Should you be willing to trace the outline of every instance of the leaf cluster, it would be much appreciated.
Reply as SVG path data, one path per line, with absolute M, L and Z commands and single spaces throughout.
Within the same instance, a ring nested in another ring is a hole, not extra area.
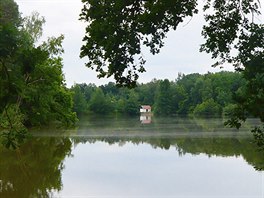
M 20 143 L 24 136 L 27 127 L 46 124 L 53 122 L 59 122 L 65 125 L 71 125 L 75 123 L 76 119 L 76 115 L 72 111 L 73 102 L 71 93 L 67 89 L 64 84 L 64 77 L 62 71 L 62 59 L 60 55 L 63 53 L 62 43 L 64 36 L 62 35 L 57 38 L 53 37 L 38 45 L 36 43 L 42 34 L 42 26 L 45 21 L 43 17 L 40 17 L 38 13 L 34 13 L 30 16 L 25 18 L 20 17 L 17 4 L 12 0 L 3 0 L 0 4 L 0 9 L 1 13 L 0 18 L 0 52 L 0 111 L 2 114 L 2 118 L 0 122 L 0 129 L 5 131 L 2 136 L 4 139 L 4 144 L 8 147 L 16 147 Z
M 185 17 L 190 16 L 197 12 L 196 6 L 197 4 L 196 0 L 177 1 L 171 0 L 153 0 L 149 1 L 133 0 L 126 1 L 120 0 L 83 0 L 84 6 L 80 15 L 80 19 L 88 23 L 83 41 L 85 42 L 81 49 L 81 57 L 88 57 L 87 67 L 94 69 L 98 72 L 98 78 L 114 76 L 118 85 L 122 86 L 135 87 L 138 77 L 138 73 L 145 72 L 144 65 L 145 61 L 141 51 L 142 45 L 149 47 L 152 54 L 156 54 L 164 44 L 163 40 L 166 36 L 166 34 L 171 28 L 175 30 L 177 26 Z

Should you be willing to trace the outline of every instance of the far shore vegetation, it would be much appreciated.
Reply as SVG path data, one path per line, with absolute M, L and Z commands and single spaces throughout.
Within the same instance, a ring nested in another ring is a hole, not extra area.
M 73 108 L 78 115 L 85 114 L 114 115 L 112 114 L 133 115 L 139 115 L 139 110 L 141 105 L 150 105 L 152 108 L 152 113 L 156 116 L 186 116 L 190 115 L 199 116 L 213 116 L 218 117 L 223 115 L 228 116 L 232 115 L 232 111 L 236 106 L 234 96 L 238 94 L 246 83 L 241 74 L 237 72 L 222 71 L 222 72 L 215 73 L 199 74 L 197 73 L 185 75 L 180 73 L 176 76 L 175 81 L 153 79 L 151 82 L 137 85 L 136 89 L 129 89 L 125 87 L 118 88 L 115 83 L 111 82 L 105 85 L 97 86 L 94 84 L 76 84 L 69 89 L 73 92 L 73 99 L 74 103 Z

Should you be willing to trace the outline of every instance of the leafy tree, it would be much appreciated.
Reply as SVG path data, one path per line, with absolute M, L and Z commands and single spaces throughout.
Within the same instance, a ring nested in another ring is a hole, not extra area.
M 0 2 L 0 61 L 0 76 L 1 74 L 0 83 L 1 87 L 0 98 L 0 107 L 1 113 L 6 105 L 8 101 L 13 101 L 17 99 L 14 96 L 17 92 L 16 86 L 10 82 L 14 82 L 18 79 L 12 74 L 15 72 L 20 73 L 14 65 L 14 61 L 12 58 L 17 55 L 18 49 L 18 45 L 21 41 L 18 29 L 21 21 L 19 15 L 17 4 L 10 0 L 4 0 Z
M 133 91 L 131 91 L 129 95 L 127 100 L 125 100 L 124 111 L 126 114 L 131 115 L 135 115 L 139 114 L 139 110 L 140 104 L 139 106 L 138 98 L 135 92 Z
M 172 100 L 172 104 L 171 106 L 173 115 L 174 114 L 187 114 L 182 112 L 182 111 L 185 100 L 186 102 L 187 95 L 183 87 L 179 85 L 176 84 L 175 86 L 174 84 L 171 90 Z
M 92 93 L 96 90 L 97 86 L 95 84 L 91 83 L 88 84 L 88 85 L 84 83 L 82 84 L 78 84 L 78 85 L 83 93 L 87 102 L 88 101 L 92 98 L 91 97 Z
M 81 49 L 81 57 L 89 56 L 89 60 L 86 65 L 91 68 L 97 70 L 99 78 L 113 76 L 118 84 L 134 87 L 138 78 L 138 72 L 141 73 L 145 71 L 143 64 L 146 62 L 141 54 L 141 43 L 150 48 L 151 53 L 155 54 L 159 52 L 159 48 L 164 45 L 163 40 L 170 28 L 176 29 L 178 24 L 183 21 L 183 18 L 190 16 L 197 12 L 196 6 L 197 4 L 196 0 L 180 1 L 165 0 L 153 1 L 134 0 L 130 1 L 116 0 L 103 1 L 83 0 L 84 6 L 80 16 L 82 20 L 86 21 L 90 24 L 86 29 L 86 34 L 83 40 L 85 43 Z
M 118 99 L 116 107 L 116 111 L 123 114 L 125 113 L 125 103 L 126 103 L 124 98 L 119 98 L 121 99 Z
M 160 115 L 166 116 L 171 114 L 171 102 L 172 104 L 171 95 L 171 90 L 170 83 L 168 79 L 163 80 L 165 81 L 160 81 L 159 86 L 157 92 L 157 97 L 155 101 L 155 108 L 154 110 L 155 114 Z
M 223 109 L 223 116 L 225 116 L 232 117 L 232 116 L 234 112 L 237 107 L 237 105 L 235 104 L 231 104 L 233 103 L 226 105 Z
M 62 71 L 62 62 L 61 53 L 63 53 L 62 42 L 64 37 L 60 36 L 57 38 L 51 38 L 36 47 L 36 42 L 42 33 L 42 25 L 46 21 L 35 12 L 31 17 L 23 18 L 20 17 L 17 4 L 12 0 L 4 0 L 0 2 L 0 79 L 0 107 L 1 117 L 0 126 L 3 131 L 0 136 L 5 137 L 4 142 L 5 146 L 15 148 L 25 137 L 26 127 L 36 125 L 47 124 L 51 122 L 58 121 L 66 125 L 73 125 L 77 119 L 75 113 L 72 112 L 72 97 L 64 83 L 64 77 Z
M 73 102 L 74 104 L 73 109 L 76 113 L 80 114 L 81 113 L 85 113 L 87 110 L 87 104 L 84 94 L 81 90 L 80 85 L 75 84 L 71 89 L 72 92 L 73 90 Z
M 21 35 L 18 28 L 21 26 L 21 19 L 18 11 L 18 7 L 16 3 L 12 0 L 4 0 L 0 2 L 0 111 L 1 115 L 0 128 L 3 129 L 8 129 L 1 134 L 5 138 L 3 142 L 7 147 L 15 147 L 24 138 L 25 134 L 25 128 L 23 124 L 25 117 L 22 113 L 17 104 L 18 97 L 17 96 L 22 89 L 20 85 L 22 81 L 23 77 L 21 71 L 19 67 L 17 67 L 16 57 L 19 56 L 19 48 L 22 44 L 23 35 Z
M 155 79 L 154 78 L 151 82 L 144 84 L 138 85 L 135 89 L 138 94 L 139 100 L 141 103 L 142 104 L 154 105 L 154 101 L 156 93 L 159 83 L 159 81 Z
M 93 93 L 89 102 L 89 109 L 93 112 L 98 114 L 102 114 L 109 113 L 112 111 L 113 111 L 113 106 L 110 97 L 105 96 L 101 88 L 97 88 Z
M 204 103 L 199 104 L 195 107 L 194 112 L 193 110 L 194 115 L 211 116 L 219 116 L 221 114 L 221 110 L 219 104 L 217 104 L 213 99 L 209 99 L 203 102 Z
M 238 92 L 236 96 L 236 100 L 238 104 L 233 114 L 233 117 L 226 123 L 232 126 L 239 127 L 241 126 L 241 121 L 245 121 L 248 116 L 249 115 L 260 118 L 260 119 L 263 124 L 264 120 L 264 104 L 263 106 L 264 98 L 264 93 L 263 89 L 264 85 L 264 69 L 263 64 L 264 62 L 263 57 L 259 56 L 255 58 L 246 63 L 247 65 L 242 73 L 246 80 L 248 80 L 245 86 L 241 87 Z M 261 130 L 254 129 L 254 131 L 259 131 Z
M 100 86 L 101 89 L 103 90 L 104 94 L 114 95 L 118 95 L 119 90 L 115 83 L 111 82 L 108 83 L 108 84 Z
M 25 61 L 25 67 L 28 65 L 33 68 L 29 68 L 24 76 L 26 76 L 24 87 L 20 97 L 21 99 L 21 107 L 22 111 L 28 116 L 26 122 L 27 125 L 36 125 L 47 124 L 54 120 L 60 121 L 67 125 L 71 125 L 76 121 L 76 117 L 72 111 L 73 104 L 71 95 L 64 85 L 64 77 L 62 71 L 62 59 L 59 54 L 64 51 L 61 46 L 64 37 L 61 36 L 57 38 L 51 38 L 36 49 L 36 54 L 31 54 L 31 58 L 23 57 Z M 40 62 L 41 58 L 43 60 Z M 44 52 L 44 56 L 42 55 Z
M 45 21 L 44 17 L 40 16 L 39 13 L 35 12 L 34 11 L 31 15 L 24 18 L 23 19 L 23 31 L 30 33 L 31 40 L 33 45 L 37 42 L 42 35 L 43 33 L 43 25 L 45 22 Z
M 213 93 L 213 89 L 212 82 L 210 78 L 206 78 L 208 77 L 206 76 L 210 74 L 206 74 L 204 77 L 202 88 L 200 90 L 202 101 L 204 101 L 214 97 Z M 193 95 L 193 97 L 194 99 L 196 95 Z
M 144 62 L 139 54 L 141 53 L 141 45 L 146 45 L 154 55 L 158 53 L 161 47 L 164 45 L 163 40 L 166 36 L 166 34 L 171 28 L 175 30 L 180 23 L 187 17 L 191 17 L 198 12 L 198 1 L 194 0 L 183 0 L 179 1 L 167 0 L 151 1 L 137 0 L 127 1 L 117 0 L 103 1 L 83 0 L 84 6 L 80 15 L 80 19 L 88 22 L 89 24 L 86 29 L 86 34 L 84 38 L 85 43 L 81 50 L 81 57 L 88 56 L 89 60 L 87 66 L 95 69 L 99 73 L 98 77 L 108 77 L 113 75 L 119 84 L 135 85 L 134 81 L 138 78 L 137 72 L 144 72 L 143 66 Z M 231 49 L 236 48 L 241 52 L 246 46 L 245 42 L 252 33 L 261 37 L 261 33 L 262 25 L 255 22 L 254 17 L 260 14 L 259 9 L 260 5 L 258 0 L 246 0 L 241 2 L 240 0 L 228 1 L 208 0 L 204 2 L 203 8 L 206 24 L 203 28 L 202 34 L 207 41 L 202 45 L 201 50 L 212 54 L 213 59 L 218 57 L 221 59 L 220 64 L 224 61 L 232 62 L 233 61 L 240 62 L 242 57 L 231 57 Z M 135 64 L 139 59 L 139 65 Z M 126 76 L 126 68 L 129 71 Z M 103 68 L 107 66 L 106 70 Z
M 181 114 L 188 114 L 194 109 L 197 104 L 198 101 L 198 103 L 202 100 L 201 95 L 202 94 L 198 92 L 201 90 L 196 91 L 195 88 L 201 89 L 200 88 L 200 84 L 202 83 L 197 82 L 200 78 L 202 81 L 202 77 L 200 74 L 196 73 L 192 74 L 186 75 L 183 74 L 180 78 L 177 79 L 177 85 L 181 87 L 183 90 L 181 91 L 183 94 L 186 93 L 187 97 L 184 97 L 184 99 L 179 107 L 178 113 Z
M 18 5 L 12 0 L 1 0 L 0 5 L 0 14 L 1 12 L 0 19 L 0 25 L 2 26 L 9 25 L 7 24 L 12 25 L 12 24 L 16 27 L 17 27 L 21 24 L 21 20 L 20 15 L 18 9 Z
M 220 65 L 226 62 L 233 63 L 236 70 L 241 72 L 244 78 L 248 81 L 243 93 L 237 97 L 237 101 L 238 105 L 232 118 L 226 123 L 232 126 L 240 127 L 242 121 L 245 121 L 249 114 L 259 118 L 264 123 L 263 91 L 264 59 L 263 61 L 264 53 L 264 28 L 263 24 L 257 23 L 255 20 L 255 16 L 261 14 L 259 10 L 260 6 L 258 1 L 251 0 L 249 1 L 225 1 L 214 4 L 213 6 L 216 11 L 215 13 L 207 16 L 206 20 L 209 24 L 204 27 L 203 35 L 207 39 L 205 44 L 202 46 L 201 50 L 212 53 L 212 58 L 218 58 L 221 60 L 214 65 Z M 233 55 L 231 52 L 232 49 L 236 49 L 237 53 Z M 207 8 L 210 7 L 209 3 Z M 262 131 L 260 130 L 255 130 L 256 131 Z

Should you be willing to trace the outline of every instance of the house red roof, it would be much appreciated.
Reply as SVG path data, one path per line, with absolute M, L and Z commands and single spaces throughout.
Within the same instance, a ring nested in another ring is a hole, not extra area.
M 141 108 L 144 109 L 151 109 L 151 106 L 149 105 L 141 105 Z

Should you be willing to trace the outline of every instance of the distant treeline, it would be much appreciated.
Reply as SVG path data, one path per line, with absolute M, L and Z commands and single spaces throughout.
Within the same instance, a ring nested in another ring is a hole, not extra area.
M 179 73 L 175 81 L 163 80 L 157 80 L 155 79 L 148 83 L 144 84 L 140 84 L 134 89 L 123 88 L 118 88 L 115 84 L 111 82 L 105 85 L 97 86 L 94 84 L 75 84 L 71 89 L 74 95 L 74 110 L 79 114 L 85 113 L 106 114 L 118 113 L 121 114 L 135 115 L 139 113 L 140 105 L 151 105 L 153 109 L 154 114 L 163 116 L 174 115 L 188 115 L 192 114 L 196 115 L 213 116 L 219 116 L 223 114 L 229 114 L 235 106 L 235 96 L 242 88 L 246 83 L 241 74 L 234 72 L 221 71 L 223 72 L 215 73 L 199 74 L 197 73 L 186 75 Z

